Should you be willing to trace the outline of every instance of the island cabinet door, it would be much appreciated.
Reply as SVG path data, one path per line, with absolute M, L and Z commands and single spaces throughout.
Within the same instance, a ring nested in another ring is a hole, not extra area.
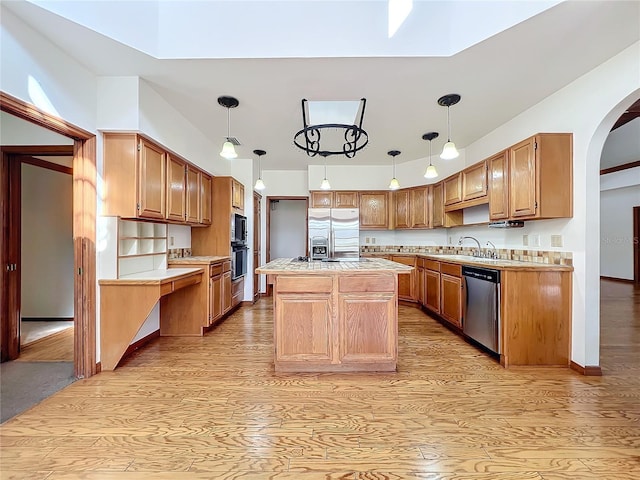
M 397 358 L 397 302 L 394 293 L 353 293 L 339 295 L 340 362 L 344 364 L 355 363 L 366 363 L 395 362 Z
M 325 293 L 313 294 L 309 293 L 281 293 L 275 296 L 275 362 L 302 361 L 310 364 L 326 364 L 332 362 L 333 350 L 332 346 L 333 334 L 331 312 L 331 293 Z

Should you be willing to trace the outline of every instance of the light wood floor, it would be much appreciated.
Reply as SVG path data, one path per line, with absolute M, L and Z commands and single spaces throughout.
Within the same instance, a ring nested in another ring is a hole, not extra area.
M 399 369 L 395 374 L 336 374 L 274 375 L 272 363 L 272 310 L 268 299 L 239 311 L 203 338 L 161 338 L 137 353 L 116 370 L 77 382 L 0 427 L 1 478 L 122 480 L 133 479 L 371 479 L 628 480 L 640 478 L 640 307 L 638 291 L 625 284 L 603 284 L 603 317 L 612 322 L 603 328 L 603 377 L 583 377 L 567 369 L 503 369 L 499 364 L 416 309 L 401 306 Z
M 74 329 L 72 327 L 57 332 L 24 345 L 20 348 L 20 357 L 15 361 L 34 362 L 53 361 L 57 362 L 64 361 L 73 362 L 74 358 Z

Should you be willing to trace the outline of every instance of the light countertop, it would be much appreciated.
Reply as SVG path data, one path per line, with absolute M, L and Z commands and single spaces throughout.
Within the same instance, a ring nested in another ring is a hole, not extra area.
M 147 271 L 123 276 L 117 279 L 105 279 L 99 280 L 99 285 L 144 284 L 160 284 L 168 281 L 172 281 L 193 275 L 193 274 L 204 273 L 203 268 L 171 268 L 167 269 L 163 269 Z
M 501 270 L 529 270 L 552 271 L 573 271 L 573 267 L 566 265 L 560 265 L 545 263 L 530 262 L 506 259 L 495 259 L 479 257 L 474 257 L 469 255 L 449 254 L 411 253 L 405 253 L 401 252 L 397 253 L 375 252 L 377 253 L 368 253 L 364 255 L 372 255 L 368 258 L 374 258 L 377 256 L 411 256 L 433 260 L 464 265 L 476 266 L 496 269 Z
M 359 261 L 352 262 L 348 261 L 333 262 L 311 261 L 300 261 L 290 258 L 278 258 L 256 269 L 256 273 L 263 274 L 334 274 L 385 273 L 408 273 L 414 268 L 412 267 L 388 260 L 379 258 L 363 258 Z
M 192 256 L 188 257 L 174 258 L 168 260 L 168 265 L 175 264 L 187 264 L 191 263 L 196 264 L 209 264 L 224 261 L 230 260 L 230 256 Z

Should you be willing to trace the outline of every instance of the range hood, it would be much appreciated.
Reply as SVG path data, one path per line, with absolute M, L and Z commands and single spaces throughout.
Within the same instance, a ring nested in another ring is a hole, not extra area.
M 488 224 L 489 228 L 521 228 L 525 225 L 523 221 L 515 220 L 504 220 L 506 221 L 502 221 L 492 222 Z

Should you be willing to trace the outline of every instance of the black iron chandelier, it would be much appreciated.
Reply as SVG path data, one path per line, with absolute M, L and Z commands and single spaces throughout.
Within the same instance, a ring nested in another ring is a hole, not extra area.
M 338 155 L 344 155 L 348 158 L 353 158 L 357 152 L 363 149 L 368 143 L 368 134 L 362 127 L 362 125 L 366 103 L 366 98 L 361 98 L 356 118 L 357 124 L 328 123 L 309 126 L 308 103 L 306 99 L 302 99 L 302 106 L 303 128 L 294 135 L 294 144 L 307 153 L 308 156 L 313 157 L 319 154 L 323 156 Z

